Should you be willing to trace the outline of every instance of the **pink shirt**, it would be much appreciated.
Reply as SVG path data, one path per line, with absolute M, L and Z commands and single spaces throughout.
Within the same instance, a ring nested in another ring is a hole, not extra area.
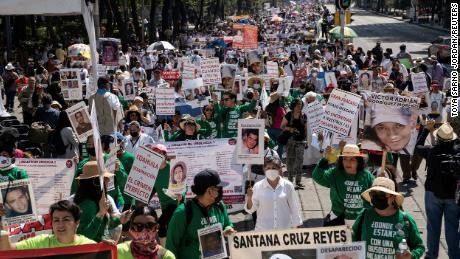
M 286 113 L 286 110 L 284 108 L 280 107 L 278 107 L 276 111 L 276 114 L 274 118 L 273 117 L 273 121 L 272 128 L 280 129 L 282 121 Z

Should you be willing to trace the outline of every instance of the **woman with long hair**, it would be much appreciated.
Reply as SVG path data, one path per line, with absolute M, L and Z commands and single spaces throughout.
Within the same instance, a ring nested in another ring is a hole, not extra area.
M 65 153 L 60 153 L 58 151 L 55 155 L 59 158 L 74 158 L 74 157 L 78 158 L 79 154 L 79 143 L 78 139 L 76 135 L 73 131 L 70 121 L 66 112 L 61 112 L 59 116 L 58 122 L 55 131 L 58 135 L 55 137 L 61 137 L 62 143 L 65 148 Z

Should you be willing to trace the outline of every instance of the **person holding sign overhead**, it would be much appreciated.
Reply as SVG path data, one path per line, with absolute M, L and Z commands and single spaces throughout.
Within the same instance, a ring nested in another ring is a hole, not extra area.
M 374 180 L 372 187 L 362 193 L 363 199 L 372 204 L 372 208 L 366 209 L 362 211 L 354 223 L 352 234 L 353 242 L 358 241 L 366 241 L 366 254 L 368 259 L 379 258 L 393 258 L 394 255 L 396 259 L 418 259 L 424 254 L 425 248 L 416 223 L 412 216 L 400 209 L 404 200 L 404 196 L 395 191 L 395 183 L 390 179 L 383 177 L 379 177 Z
M 167 234 L 166 248 L 172 251 L 178 259 L 199 259 L 200 257 L 198 230 L 207 227 L 217 224 L 221 224 L 224 230 L 223 234 L 227 236 L 235 232 L 233 225 L 228 215 L 225 205 L 221 202 L 223 195 L 223 188 L 226 184 L 220 180 L 219 174 L 215 171 L 207 169 L 198 173 L 194 179 L 194 184 L 191 188 L 193 192 L 197 195 L 194 199 L 188 201 L 184 204 L 179 205 L 174 213 L 170 222 Z
M 314 181 L 319 184 L 330 189 L 330 198 L 332 202 L 332 207 L 330 212 L 325 219 L 324 226 L 333 226 L 347 224 L 351 226 L 353 221 L 367 204 L 364 203 L 360 195 L 365 190 L 372 186 L 374 176 L 366 169 L 363 156 L 358 146 L 353 144 L 345 144 L 342 140 L 341 146 L 345 145 L 342 150 L 341 154 L 338 159 L 337 166 L 330 168 L 327 159 L 323 158 L 319 161 L 312 175 Z M 329 156 L 332 150 L 329 145 L 325 152 L 325 157 Z
M 256 183 L 253 188 L 248 188 L 247 201 L 244 209 L 249 213 L 257 212 L 257 221 L 255 226 L 255 230 L 261 230 L 284 229 L 292 227 L 300 227 L 303 223 L 300 208 L 300 204 L 293 184 L 280 176 L 282 173 L 281 159 L 271 156 L 266 156 L 264 163 L 265 179 Z

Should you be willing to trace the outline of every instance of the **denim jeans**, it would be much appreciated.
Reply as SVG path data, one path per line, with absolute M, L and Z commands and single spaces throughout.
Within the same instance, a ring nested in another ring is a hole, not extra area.
M 459 212 L 459 209 L 454 199 L 440 199 L 435 196 L 433 192 L 427 191 L 425 193 L 425 206 L 427 217 L 427 248 L 426 257 L 433 259 L 438 257 L 442 222 L 443 215 L 444 215 L 445 233 L 445 237 L 448 247 L 448 254 L 449 258 L 460 258 L 459 243 L 459 232 L 458 234 L 459 220 L 458 216 Z

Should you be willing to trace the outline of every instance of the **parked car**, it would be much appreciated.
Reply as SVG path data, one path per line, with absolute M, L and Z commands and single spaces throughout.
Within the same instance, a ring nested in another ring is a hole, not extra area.
M 428 56 L 434 55 L 437 56 L 438 60 L 449 60 L 450 58 L 450 50 L 451 38 L 446 36 L 440 36 L 431 42 L 432 45 L 428 48 Z

